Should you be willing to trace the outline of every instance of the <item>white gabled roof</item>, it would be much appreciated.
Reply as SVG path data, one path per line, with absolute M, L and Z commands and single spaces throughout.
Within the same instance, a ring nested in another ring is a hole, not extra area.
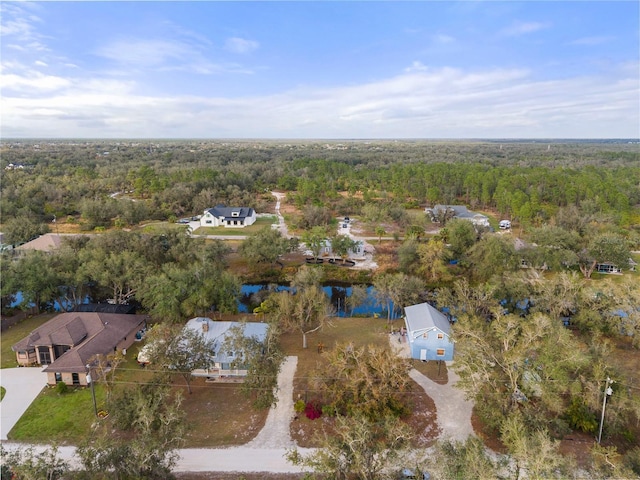
M 246 338 L 256 337 L 258 341 L 263 342 L 266 338 L 268 328 L 268 324 L 256 322 L 242 322 L 220 321 L 214 321 L 205 317 L 197 317 L 188 321 L 185 327 L 200 333 L 204 336 L 206 340 L 212 342 L 217 361 L 222 362 L 230 361 L 225 352 L 221 352 L 221 348 L 230 334 L 229 330 L 233 327 L 238 326 L 244 326 L 243 334 Z M 203 329 L 203 324 L 207 325 Z
M 423 303 L 406 307 L 405 308 L 405 316 L 407 327 L 410 332 L 432 330 L 430 329 L 436 328 L 448 335 L 450 332 L 450 324 L 447 317 L 441 312 L 427 303 Z

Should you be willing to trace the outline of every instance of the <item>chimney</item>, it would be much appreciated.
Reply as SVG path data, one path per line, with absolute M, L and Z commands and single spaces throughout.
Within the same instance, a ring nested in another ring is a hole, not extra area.
M 208 319 L 205 319 L 202 324 L 202 328 L 203 332 L 208 332 L 209 328 L 208 321 Z

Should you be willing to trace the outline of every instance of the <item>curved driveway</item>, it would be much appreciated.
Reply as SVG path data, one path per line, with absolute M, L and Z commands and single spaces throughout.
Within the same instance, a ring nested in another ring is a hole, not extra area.
M 438 424 L 441 429 L 441 433 L 440 437 L 463 442 L 470 436 L 474 435 L 471 418 L 473 403 L 464 398 L 464 393 L 455 387 L 458 377 L 453 370 L 449 368 L 447 372 L 449 381 L 445 386 L 434 382 L 424 375 L 413 368 L 409 374 L 413 380 L 420 385 L 429 396 L 433 399 L 436 406 Z

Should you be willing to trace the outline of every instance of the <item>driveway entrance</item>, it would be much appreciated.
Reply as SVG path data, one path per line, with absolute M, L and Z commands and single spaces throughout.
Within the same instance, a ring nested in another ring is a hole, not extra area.
M 47 374 L 42 372 L 42 367 L 20 367 L 20 368 L 0 369 L 0 385 L 6 389 L 6 393 L 0 404 L 0 440 L 7 440 L 7 435 L 47 383 Z

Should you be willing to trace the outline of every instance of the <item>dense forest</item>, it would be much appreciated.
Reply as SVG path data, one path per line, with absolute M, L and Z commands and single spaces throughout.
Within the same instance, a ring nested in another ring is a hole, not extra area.
M 197 214 L 216 203 L 243 204 L 260 208 L 256 193 L 275 188 L 296 192 L 293 199 L 298 206 L 310 205 L 327 206 L 343 214 L 358 214 L 366 202 L 374 200 L 392 202 L 406 208 L 459 202 L 474 208 L 494 211 L 525 226 L 539 226 L 549 222 L 561 207 L 575 207 L 586 214 L 606 216 L 613 225 L 627 227 L 638 224 L 638 206 L 640 202 L 640 154 L 636 143 L 601 143 L 387 142 L 309 143 L 194 141 L 156 141 L 144 142 L 118 141 L 43 142 L 4 142 L 0 150 L 3 172 L 1 208 L 3 225 L 15 218 L 43 222 L 70 217 L 82 218 L 84 229 L 91 230 L 97 226 L 133 225 L 144 219 L 168 219 Z M 116 192 L 129 192 L 140 201 L 131 203 L 119 202 L 109 196 Z

